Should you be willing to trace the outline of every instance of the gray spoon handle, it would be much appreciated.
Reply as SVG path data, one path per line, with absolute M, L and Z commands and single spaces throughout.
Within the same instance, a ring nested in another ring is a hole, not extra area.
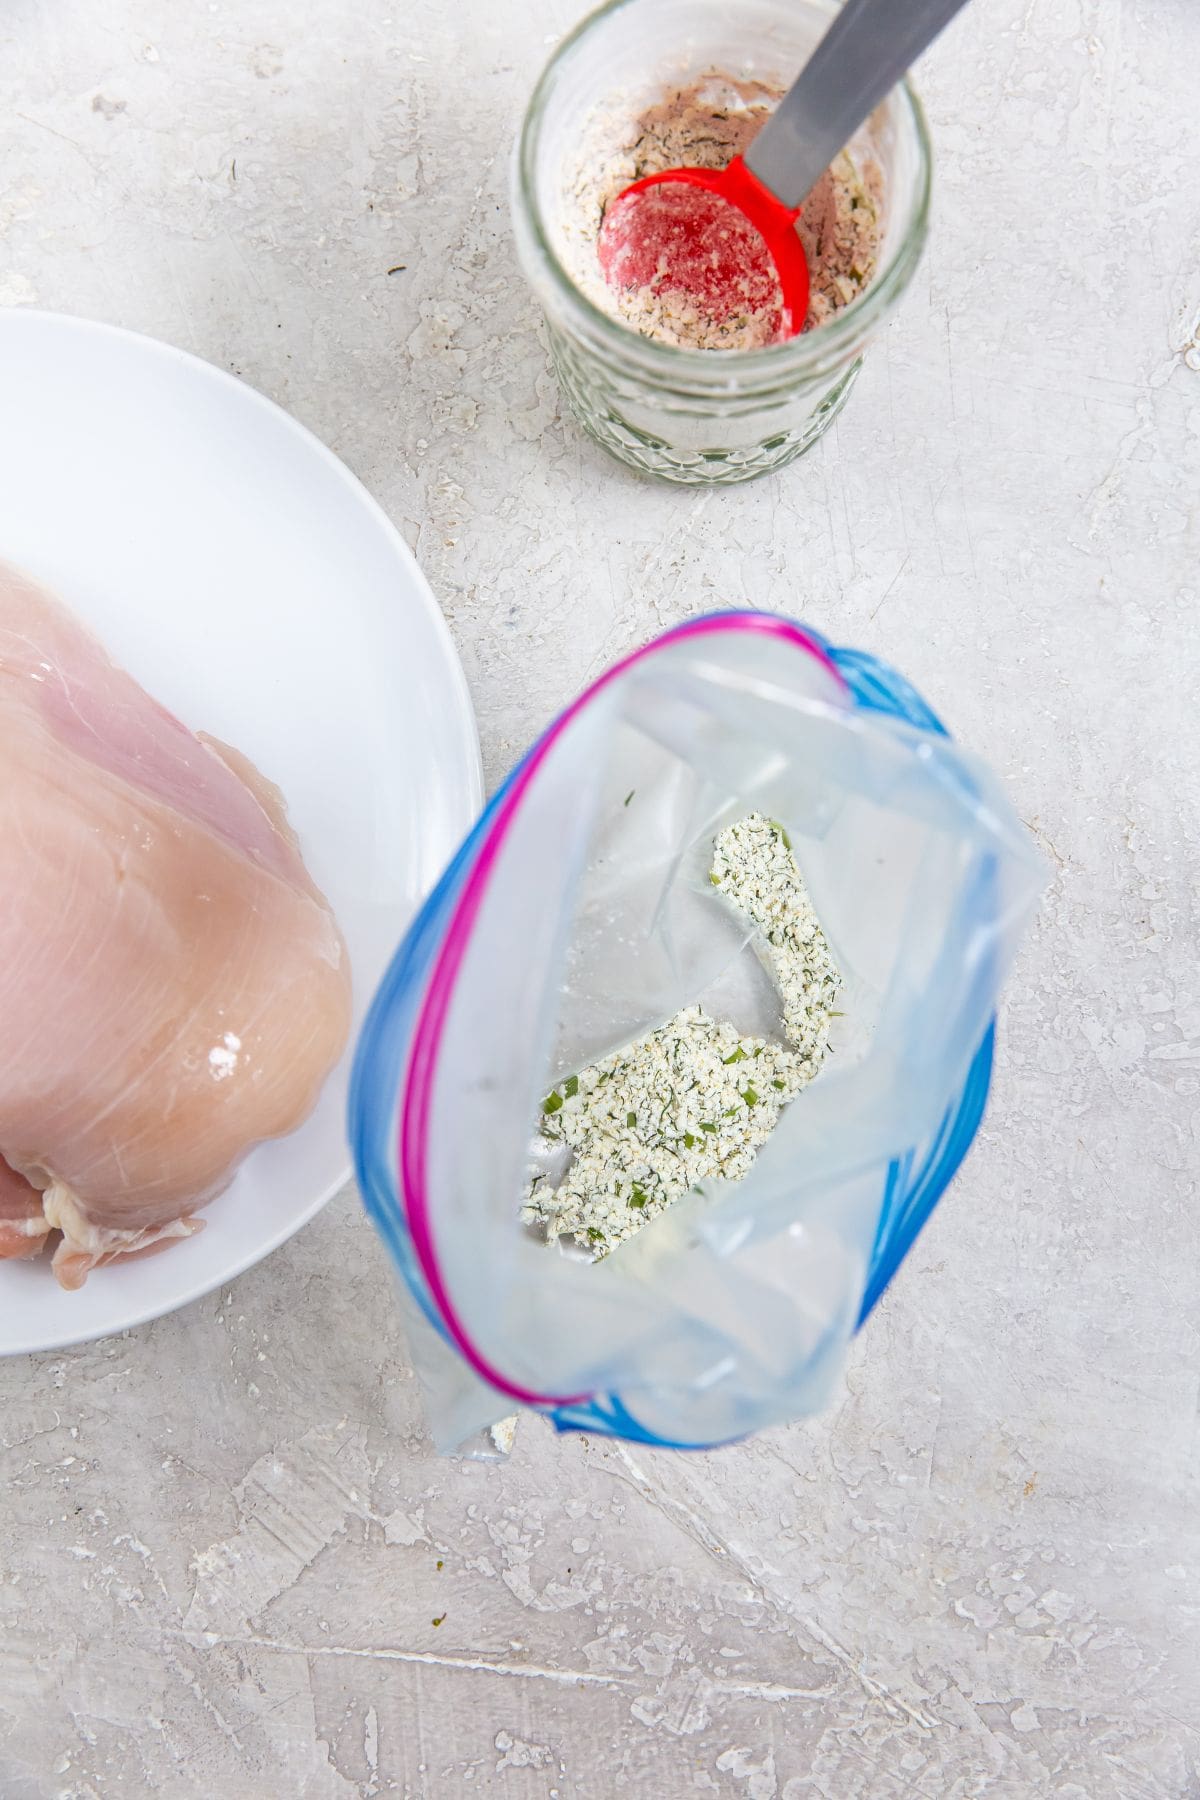
M 787 207 L 799 207 L 823 172 L 857 129 L 967 0 L 846 0 L 810 59 L 743 157 L 758 179 Z

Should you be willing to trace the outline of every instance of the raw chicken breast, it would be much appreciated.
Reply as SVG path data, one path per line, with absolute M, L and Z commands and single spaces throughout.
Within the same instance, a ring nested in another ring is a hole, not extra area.
M 305 1119 L 348 1038 L 351 972 L 333 913 L 304 868 L 278 791 L 237 753 L 195 736 L 147 695 L 60 605 L 24 578 L 0 567 L 0 1014 L 5 1035 L 0 1097 L 0 1257 L 32 1253 L 51 1229 L 62 1233 L 53 1266 L 63 1286 L 79 1286 L 93 1265 L 198 1231 L 193 1213 L 227 1186 L 240 1160 L 257 1142 L 291 1132 Z
M 0 1259 L 32 1257 L 43 1250 L 51 1227 L 45 1216 L 41 1194 L 0 1158 Z

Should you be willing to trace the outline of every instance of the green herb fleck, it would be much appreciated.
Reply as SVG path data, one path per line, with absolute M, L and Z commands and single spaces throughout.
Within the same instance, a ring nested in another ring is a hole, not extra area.
M 722 1059 L 724 1065 L 729 1066 L 747 1060 L 746 1053 L 740 1044 L 730 1056 Z
M 716 1134 L 718 1129 L 716 1123 L 701 1122 L 700 1127 L 701 1131 L 711 1134 Z
M 624 807 L 628 807 L 634 796 L 636 790 L 630 790 L 623 803 Z
M 696 1137 L 691 1132 L 685 1132 L 683 1138 L 684 1145 L 688 1149 L 694 1148 L 697 1141 Z
M 742 1098 L 746 1105 L 751 1108 L 757 1105 L 759 1101 L 759 1097 L 756 1091 L 749 1085 L 742 1095 Z
M 774 834 L 783 844 L 786 849 L 790 852 L 792 848 L 791 840 L 785 828 L 777 821 L 772 820 L 769 823 Z
M 639 1210 L 644 1208 L 647 1202 L 647 1197 L 645 1192 L 638 1184 L 634 1182 L 631 1196 L 627 1204 L 631 1208 Z
M 771 1086 L 779 1091 L 783 1091 L 785 1087 L 785 1083 L 779 1079 L 773 1079 Z
M 573 1098 L 578 1094 L 579 1088 L 579 1080 L 577 1074 L 572 1074 L 564 1084 L 563 1092 L 566 1098 Z
M 544 1115 L 552 1115 L 562 1108 L 563 1103 L 562 1096 L 556 1091 L 552 1091 L 543 1102 L 542 1109 Z
M 710 871 L 710 883 L 713 885 L 721 885 L 721 875 L 715 871 Z
M 637 1116 L 635 1111 L 629 1111 L 626 1116 L 626 1124 L 628 1128 L 635 1128 L 637 1123 Z
M 444 1562 L 442 1559 L 438 1559 L 436 1563 L 436 1570 L 441 1571 L 444 1567 Z
M 588 1239 L 593 1242 L 605 1242 L 603 1232 L 594 1227 L 588 1227 L 587 1232 Z
M 431 1622 L 434 1627 L 439 1627 L 443 1623 L 446 1616 L 445 1614 L 433 1618 Z

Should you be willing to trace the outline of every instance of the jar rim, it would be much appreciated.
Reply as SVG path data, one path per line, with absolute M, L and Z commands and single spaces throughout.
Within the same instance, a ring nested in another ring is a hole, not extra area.
M 588 14 L 558 43 L 539 76 L 524 113 L 516 147 L 514 203 L 520 206 L 519 224 L 526 226 L 536 255 L 558 296 L 583 330 L 609 346 L 613 353 L 641 363 L 645 371 L 669 383 L 684 376 L 706 385 L 714 379 L 725 383 L 736 368 L 745 377 L 770 383 L 794 374 L 812 375 L 842 365 L 905 289 L 920 260 L 928 231 L 932 185 L 932 147 L 924 106 L 907 75 L 891 92 L 903 96 L 917 151 L 917 190 L 911 218 L 892 254 L 861 294 L 820 326 L 776 344 L 754 349 L 692 349 L 649 338 L 604 312 L 578 286 L 555 251 L 538 206 L 535 162 L 538 135 L 557 72 L 564 59 L 602 20 L 646 0 L 609 0 Z

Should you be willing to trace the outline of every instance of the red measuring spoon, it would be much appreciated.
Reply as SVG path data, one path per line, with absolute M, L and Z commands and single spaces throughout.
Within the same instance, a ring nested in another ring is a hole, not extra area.
M 811 188 L 859 127 L 966 0 L 846 0 L 806 66 L 743 154 L 721 170 L 685 167 L 646 176 L 621 192 L 605 211 L 597 246 L 602 271 L 610 287 L 675 295 L 719 324 L 747 311 L 762 317 L 765 341 L 782 340 L 803 330 L 809 301 L 809 269 L 795 225 Z

